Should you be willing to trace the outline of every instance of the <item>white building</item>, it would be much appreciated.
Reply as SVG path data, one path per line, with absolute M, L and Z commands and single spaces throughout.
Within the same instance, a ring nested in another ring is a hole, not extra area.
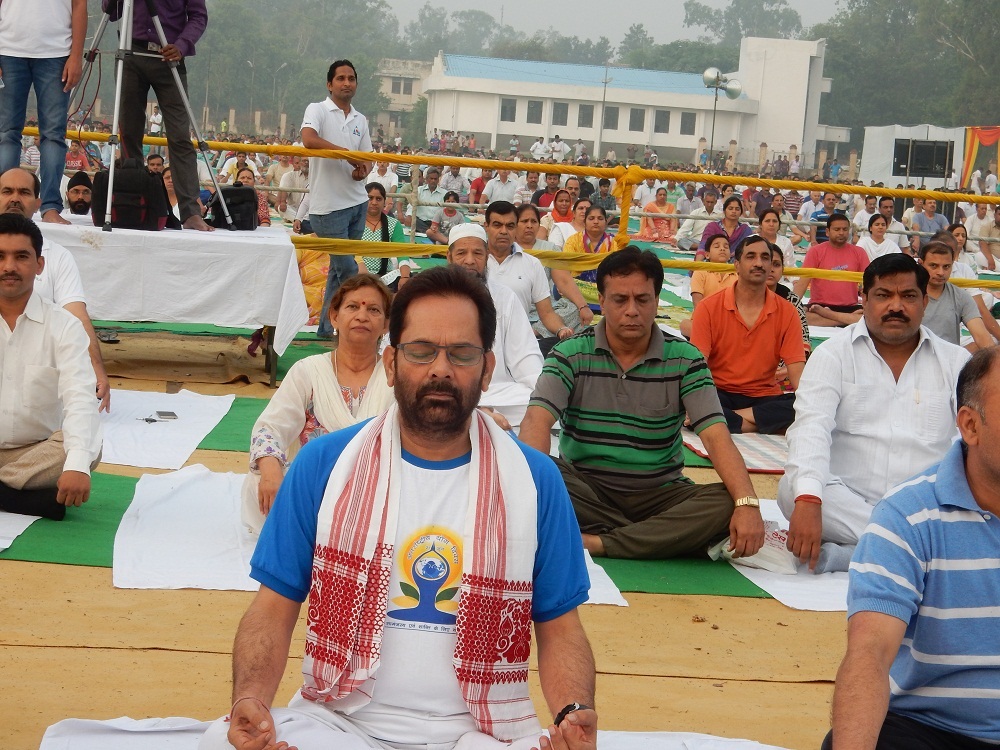
M 639 146 L 652 145 L 663 163 L 673 161 L 694 162 L 712 138 L 714 91 L 705 87 L 701 75 L 615 67 L 537 62 L 439 54 L 422 86 L 428 101 L 428 130 L 476 133 L 479 142 L 505 154 L 510 136 L 516 134 L 524 152 L 539 135 L 550 142 L 556 134 L 571 145 L 582 138 L 590 154 L 603 157 L 611 147 L 622 161 L 629 143 Z M 818 124 L 820 94 L 830 91 L 830 80 L 822 77 L 825 42 L 748 38 L 742 41 L 739 70 L 727 75 L 742 82 L 743 94 L 734 101 L 721 94 L 715 119 L 714 150 L 735 153 L 737 163 L 752 166 L 779 155 L 799 152 L 805 166 L 813 164 L 817 141 L 847 141 L 850 131 Z

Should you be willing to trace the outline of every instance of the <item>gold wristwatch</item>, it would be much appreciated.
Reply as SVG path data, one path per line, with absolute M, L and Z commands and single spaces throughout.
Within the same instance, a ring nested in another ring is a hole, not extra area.
M 748 507 L 759 508 L 760 507 L 758 498 L 753 496 L 747 496 L 735 499 L 734 503 L 736 508 L 747 506 Z

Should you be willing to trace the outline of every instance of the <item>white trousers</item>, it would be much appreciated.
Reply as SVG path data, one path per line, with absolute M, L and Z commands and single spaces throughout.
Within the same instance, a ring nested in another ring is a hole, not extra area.
M 874 505 L 845 485 L 839 478 L 835 478 L 824 487 L 822 509 L 822 541 L 853 545 L 857 543 L 870 518 Z M 777 502 L 786 519 L 790 519 L 794 506 L 795 495 L 787 474 L 779 482 Z
M 292 700 L 289 708 L 272 708 L 271 714 L 276 726 L 277 740 L 286 742 L 302 750 L 311 750 L 315 748 L 334 748 L 338 750 L 528 750 L 539 745 L 539 738 L 535 736 L 526 737 L 509 744 L 500 742 L 492 737 L 478 732 L 470 732 L 464 735 L 455 743 L 427 745 L 391 743 L 374 739 L 364 734 L 343 715 L 296 695 Z M 227 738 L 230 723 L 224 717 L 212 723 L 201 739 L 197 750 L 233 750 Z

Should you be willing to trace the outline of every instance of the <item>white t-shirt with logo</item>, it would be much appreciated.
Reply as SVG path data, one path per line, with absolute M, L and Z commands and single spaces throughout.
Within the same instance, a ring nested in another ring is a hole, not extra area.
M 364 180 L 357 181 L 352 178 L 353 167 L 347 160 L 310 157 L 310 210 L 312 214 L 322 215 L 367 203 L 368 199 Z M 347 116 L 329 97 L 322 101 L 310 104 L 305 111 L 301 128 L 311 128 L 322 138 L 336 145 L 355 151 L 373 151 L 367 119 L 352 106 Z
M 416 745 L 455 742 L 462 735 L 477 729 L 462 694 L 452 662 L 456 643 L 456 624 L 462 568 L 463 538 L 470 493 L 470 453 L 454 461 L 428 462 L 404 452 L 400 482 L 401 492 L 387 610 L 379 664 L 370 703 L 354 712 L 350 720 L 371 736 L 381 740 Z

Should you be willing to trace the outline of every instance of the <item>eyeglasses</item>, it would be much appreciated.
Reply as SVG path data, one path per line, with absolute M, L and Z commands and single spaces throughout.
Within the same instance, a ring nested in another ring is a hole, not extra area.
M 481 362 L 486 350 L 482 347 L 471 345 L 436 345 L 425 342 L 410 342 L 397 345 L 396 349 L 402 352 L 403 356 L 408 362 L 425 365 L 433 363 L 437 358 L 439 352 L 444 351 L 450 363 L 457 366 L 475 366 Z

